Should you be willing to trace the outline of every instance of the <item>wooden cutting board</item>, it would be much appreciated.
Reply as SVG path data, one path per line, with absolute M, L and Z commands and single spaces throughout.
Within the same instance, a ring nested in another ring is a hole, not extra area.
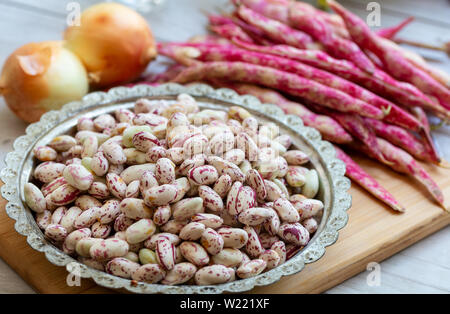
M 340 233 L 337 243 L 327 248 L 326 253 L 319 261 L 308 265 L 298 274 L 284 278 L 270 286 L 254 288 L 253 293 L 320 293 L 365 270 L 368 263 L 381 261 L 434 232 L 450 224 L 450 214 L 434 204 L 424 189 L 417 183 L 406 177 L 393 172 L 369 160 L 356 156 L 352 156 L 361 165 L 399 200 L 406 207 L 407 212 L 403 214 L 395 214 L 356 185 L 351 188 L 350 192 L 353 198 L 353 204 L 349 212 L 349 223 Z M 117 292 L 97 286 L 92 280 L 83 280 L 81 287 L 68 287 L 66 283 L 67 271 L 62 267 L 54 266 L 47 261 L 44 255 L 29 247 L 24 237 L 15 232 L 13 221 L 4 212 L 5 200 L 0 199 L 0 256 L 26 281 L 39 292 L 46 293 L 112 293 Z M 450 203 L 450 170 L 424 165 L 442 189 L 446 198 Z

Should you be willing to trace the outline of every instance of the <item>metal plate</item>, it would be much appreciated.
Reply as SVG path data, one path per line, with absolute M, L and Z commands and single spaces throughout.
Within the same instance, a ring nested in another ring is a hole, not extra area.
M 30 125 L 26 130 L 26 135 L 17 138 L 14 144 L 14 151 L 8 154 L 5 161 L 7 166 L 1 171 L 0 176 L 5 185 L 1 189 L 2 195 L 8 202 L 6 209 L 8 215 L 16 221 L 15 228 L 19 233 L 27 237 L 28 244 L 36 250 L 45 253 L 47 259 L 53 264 L 66 267 L 68 271 L 76 271 L 81 277 L 91 278 L 99 285 L 110 288 L 123 288 L 136 293 L 207 293 L 240 292 L 249 290 L 256 286 L 267 285 L 279 280 L 283 276 L 294 274 L 302 270 L 305 264 L 314 262 L 323 256 L 326 247 L 334 243 L 338 237 L 338 231 L 346 225 L 348 218 L 346 211 L 351 207 L 351 196 L 347 193 L 351 183 L 345 176 L 345 164 L 335 157 L 335 150 L 331 144 L 322 140 L 318 130 L 304 126 L 299 116 L 285 115 L 281 109 L 274 105 L 261 103 L 255 97 L 247 95 L 241 96 L 229 89 L 214 89 L 208 85 L 198 84 L 183 86 L 176 84 L 165 84 L 156 87 L 145 85 L 137 85 L 133 87 L 117 87 L 106 92 L 97 92 L 86 95 L 81 101 L 66 104 L 61 110 L 48 112 L 42 116 L 39 122 Z M 73 130 L 80 116 L 88 116 L 92 117 L 121 108 L 129 108 L 133 106 L 134 101 L 140 98 L 174 100 L 179 93 L 191 94 L 198 101 L 201 108 L 220 109 L 227 110 L 229 106 L 237 105 L 242 106 L 263 121 L 272 121 L 280 127 L 280 133 L 291 135 L 294 145 L 309 155 L 311 160 L 309 165 L 318 171 L 320 179 L 318 198 L 324 202 L 324 212 L 318 229 L 308 245 L 285 263 L 271 270 L 251 278 L 237 280 L 229 283 L 211 286 L 200 286 L 186 285 L 174 286 L 140 283 L 132 285 L 130 280 L 117 277 L 91 268 L 78 262 L 48 242 L 38 227 L 32 214 L 24 202 L 23 191 L 24 184 L 29 180 L 34 164 L 32 151 L 34 146 L 48 143 L 53 137 Z

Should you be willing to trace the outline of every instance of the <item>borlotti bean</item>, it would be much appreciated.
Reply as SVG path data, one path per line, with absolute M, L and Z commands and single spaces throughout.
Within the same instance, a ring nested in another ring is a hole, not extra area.
M 133 109 L 121 109 L 92 118 L 82 117 L 78 120 L 75 133 L 59 135 L 47 144 L 37 146 L 32 150 L 38 162 L 31 181 L 24 186 L 24 199 L 36 218 L 37 224 L 51 242 L 86 265 L 119 277 L 143 282 L 170 285 L 192 284 L 203 285 L 219 284 L 252 277 L 281 265 L 304 247 L 318 228 L 324 205 L 320 200 L 314 199 L 319 192 L 320 182 L 317 170 L 310 169 L 309 156 L 292 145 L 293 141 L 288 134 L 280 134 L 277 124 L 261 122 L 245 109 L 237 106 L 231 107 L 228 112 L 217 110 L 200 110 L 194 98 L 183 93 L 176 102 L 139 99 Z

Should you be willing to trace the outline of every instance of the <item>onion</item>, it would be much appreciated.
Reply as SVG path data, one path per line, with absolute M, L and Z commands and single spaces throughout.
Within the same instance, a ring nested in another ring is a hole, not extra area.
M 47 111 L 60 108 L 65 103 L 79 99 L 87 93 L 89 87 L 87 73 L 78 57 L 64 47 L 61 41 L 48 41 L 39 43 L 29 43 L 19 48 L 10 55 L 3 66 L 0 82 L 0 91 L 11 110 L 20 118 L 27 122 L 33 122 L 39 120 L 40 116 Z
M 151 60 L 155 58 L 157 53 L 154 39 L 151 31 L 145 19 L 135 11 L 117 3 L 100 3 L 89 8 L 81 14 L 80 26 L 72 26 L 66 29 L 64 36 L 66 40 L 66 47 L 79 56 L 88 71 L 92 84 L 97 87 L 106 87 L 126 83 L 138 78 Z

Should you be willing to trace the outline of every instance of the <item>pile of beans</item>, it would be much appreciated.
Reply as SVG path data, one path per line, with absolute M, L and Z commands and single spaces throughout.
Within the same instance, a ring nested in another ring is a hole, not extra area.
M 24 192 L 26 203 L 36 214 L 36 221 L 48 240 L 86 265 L 117 276 L 147 283 L 213 285 L 254 276 L 282 264 L 306 245 L 317 228 L 323 207 L 322 201 L 314 199 L 320 186 L 317 171 L 302 167 L 309 162 L 307 154 L 292 148 L 291 136 L 279 134 L 277 126 L 272 123 L 261 123 L 242 107 L 231 107 L 228 112 L 217 110 L 200 110 L 195 100 L 187 94 L 180 94 L 175 102 L 140 99 L 135 103 L 134 110 L 118 109 L 112 114 L 102 114 L 94 119 L 83 117 L 79 119 L 75 135 L 60 135 L 45 146 L 36 147 L 33 154 L 40 162 L 33 172 L 33 180 L 25 185 Z

